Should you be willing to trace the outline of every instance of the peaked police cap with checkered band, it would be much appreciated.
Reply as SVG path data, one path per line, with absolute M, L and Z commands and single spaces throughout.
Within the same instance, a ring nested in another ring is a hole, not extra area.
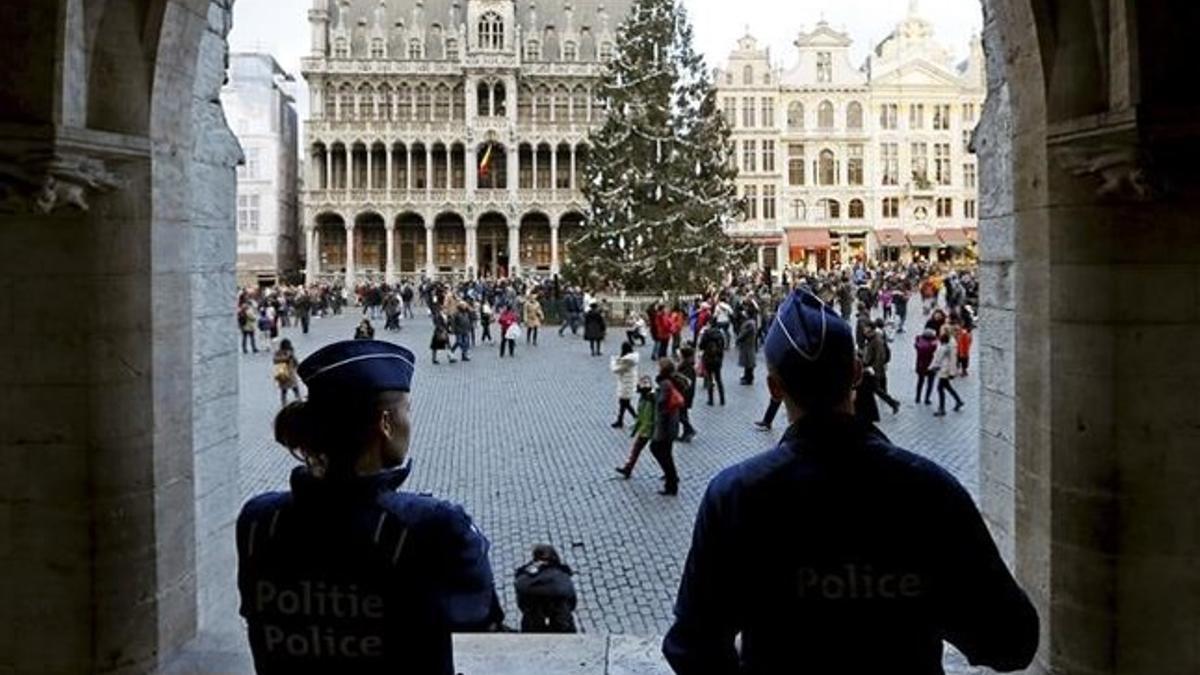
M 303 361 L 299 366 L 298 372 L 313 397 L 330 399 L 339 396 L 384 391 L 409 391 L 415 367 L 415 358 L 412 352 L 404 347 L 387 342 L 372 340 L 354 340 L 335 343 L 322 348 Z
M 797 290 L 780 304 L 766 339 L 764 349 L 767 362 L 784 380 L 790 390 L 802 389 L 815 394 L 821 390 L 835 395 L 848 391 L 852 384 L 855 353 L 854 336 L 850 325 L 836 314 L 816 296 L 806 290 Z

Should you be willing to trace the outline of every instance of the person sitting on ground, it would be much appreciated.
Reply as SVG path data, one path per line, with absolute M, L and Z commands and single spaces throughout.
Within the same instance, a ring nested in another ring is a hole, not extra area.
M 815 296 L 797 291 L 781 306 L 765 347 L 770 394 L 783 401 L 791 426 L 776 448 L 723 471 L 711 481 L 700 507 L 675 609 L 675 621 L 663 643 L 663 654 L 678 675 L 734 675 L 740 673 L 876 673 L 941 674 L 944 641 L 954 644 L 972 664 L 1007 672 L 1028 667 L 1037 651 L 1040 625 L 1036 611 L 1005 565 L 971 496 L 947 471 L 931 461 L 893 445 L 878 429 L 853 417 L 852 389 L 861 376 L 853 329 Z M 755 552 L 753 573 L 747 573 L 747 552 Z
M 576 627 L 573 615 L 577 602 L 576 592 L 572 579 L 573 570 L 562 562 L 557 551 L 549 544 L 539 544 L 533 548 L 531 561 L 516 569 L 514 583 L 518 606 L 522 612 L 521 633 L 576 633 Z
M 256 670 L 261 675 L 291 674 L 408 672 L 435 675 L 453 675 L 451 633 L 493 630 L 503 619 L 488 558 L 489 543 L 460 506 L 431 497 L 398 491 L 410 472 L 409 442 L 413 432 L 410 397 L 415 355 L 399 345 L 371 340 L 335 342 L 301 362 L 298 373 L 308 388 L 309 400 L 288 404 L 275 419 L 276 439 L 304 464 L 292 470 L 290 491 L 261 493 L 245 504 L 237 520 L 238 588 Z
M 356 328 L 354 336 L 354 339 L 359 340 L 370 340 L 374 339 L 375 331 L 369 319 L 363 318 Z

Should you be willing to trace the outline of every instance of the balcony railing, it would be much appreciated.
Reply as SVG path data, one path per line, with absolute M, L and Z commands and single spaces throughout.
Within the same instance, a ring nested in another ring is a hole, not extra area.
M 413 189 L 375 190 L 355 189 L 348 191 L 342 188 L 330 190 L 309 190 L 304 193 L 304 202 L 309 205 L 397 205 L 408 204 L 437 205 L 465 205 L 468 201 L 468 191 L 464 189 Z M 554 191 L 544 188 L 516 190 L 516 203 L 560 206 L 583 203 L 584 197 L 580 190 L 561 189 Z M 477 204 L 508 204 L 514 194 L 507 189 L 477 188 L 472 201 Z

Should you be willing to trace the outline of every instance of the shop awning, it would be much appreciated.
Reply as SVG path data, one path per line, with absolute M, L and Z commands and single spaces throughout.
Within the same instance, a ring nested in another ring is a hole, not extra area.
M 820 229 L 789 229 L 786 233 L 789 248 L 801 248 L 809 250 L 822 249 L 828 249 L 832 247 L 828 230 Z
M 891 229 L 880 229 L 875 231 L 874 234 L 880 247 L 887 248 L 900 248 L 907 245 L 907 241 L 902 230 L 893 228 Z
M 967 248 L 972 244 L 964 229 L 960 228 L 938 228 L 937 235 L 942 241 L 944 245 L 953 248 Z
M 935 248 L 942 246 L 942 242 L 936 233 L 911 233 L 907 235 L 908 242 L 911 246 L 917 248 L 926 248 L 930 247 Z
M 781 234 L 755 233 L 733 233 L 733 238 L 739 241 L 762 246 L 773 246 L 782 243 L 784 238 Z

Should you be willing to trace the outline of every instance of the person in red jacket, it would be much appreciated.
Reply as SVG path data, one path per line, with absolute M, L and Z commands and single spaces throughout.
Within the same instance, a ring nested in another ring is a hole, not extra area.
M 670 314 L 670 327 L 671 353 L 674 358 L 678 356 L 682 340 L 682 333 L 687 320 L 686 316 L 680 304 L 676 303 Z
M 660 303 L 656 308 L 653 329 L 653 333 L 656 344 L 656 348 L 654 358 L 666 358 L 669 356 L 671 336 L 673 331 L 673 323 L 672 314 L 666 310 L 665 306 Z
M 919 405 L 922 401 L 922 388 L 924 388 L 923 400 L 925 405 L 932 405 L 931 398 L 934 382 L 937 376 L 936 370 L 931 369 L 931 364 L 938 347 L 937 332 L 931 328 L 926 328 L 923 333 L 916 338 L 914 345 L 916 352 L 916 372 L 918 377 L 915 402 Z
M 960 325 L 955 336 L 956 341 L 957 359 L 956 365 L 959 371 L 959 377 L 966 377 L 968 374 L 969 358 L 973 337 L 971 331 L 964 325 Z

